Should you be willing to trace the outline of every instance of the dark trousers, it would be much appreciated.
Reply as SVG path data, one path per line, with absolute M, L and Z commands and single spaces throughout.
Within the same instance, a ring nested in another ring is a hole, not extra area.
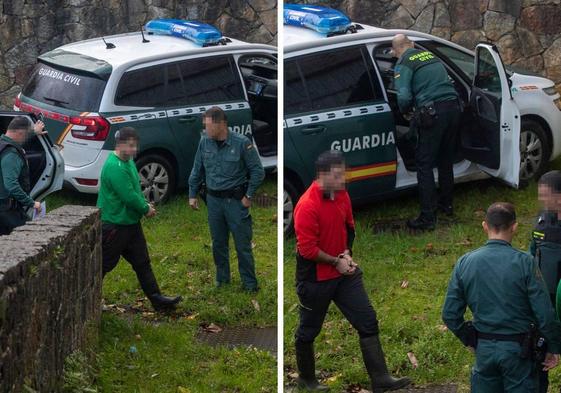
M 160 293 L 157 283 L 152 270 L 146 242 L 141 225 L 140 223 L 132 225 L 117 225 L 104 223 L 102 227 L 102 257 L 103 263 L 102 267 L 103 277 L 115 268 L 121 256 L 130 263 L 137 276 L 144 293 L 150 298 L 152 295 Z
M 300 316 L 299 325 L 295 334 L 296 341 L 303 342 L 313 342 L 320 332 L 331 301 L 333 301 L 346 318 L 357 331 L 361 337 L 367 337 L 377 335 L 379 331 L 376 313 L 371 304 L 363 284 L 362 271 L 358 270 L 355 274 L 330 280 L 317 282 L 301 281 L 297 282 L 297 292 L 300 303 Z
M 431 221 L 435 221 L 436 202 L 446 206 L 451 206 L 454 181 L 453 166 L 455 156 L 460 113 L 459 108 L 442 111 L 438 111 L 433 126 L 429 128 L 417 127 L 418 133 L 418 139 L 415 154 L 419 195 L 422 218 Z M 437 199 L 436 187 L 433 170 L 436 166 L 438 170 L 438 177 L 440 189 L 440 194 Z
M 27 221 L 27 217 L 23 209 L 9 209 L 0 207 L 0 235 L 8 235 L 17 227 L 24 225 Z

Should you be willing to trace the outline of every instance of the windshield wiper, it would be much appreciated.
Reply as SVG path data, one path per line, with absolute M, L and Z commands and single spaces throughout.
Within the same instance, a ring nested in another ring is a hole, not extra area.
M 67 102 L 53 98 L 48 97 L 44 96 L 43 95 L 43 99 L 50 101 L 52 101 L 55 105 L 59 106 L 64 107 L 64 105 L 68 105 L 70 103 L 68 102 Z

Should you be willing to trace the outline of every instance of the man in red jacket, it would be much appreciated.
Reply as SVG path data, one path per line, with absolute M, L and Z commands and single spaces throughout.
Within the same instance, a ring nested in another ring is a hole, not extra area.
M 295 230 L 297 241 L 297 269 L 296 273 L 297 291 L 300 302 L 300 320 L 295 336 L 296 355 L 299 377 L 297 381 L 300 386 L 313 391 L 329 390 L 327 386 L 321 384 L 316 380 L 313 343 L 320 331 L 331 301 L 333 301 L 357 331 L 360 337 L 360 344 L 364 362 L 372 383 L 373 392 L 379 392 L 401 388 L 411 383 L 408 378 L 394 378 L 389 374 L 379 339 L 378 321 L 363 284 L 362 272 L 353 259 L 351 251 L 355 233 L 351 202 L 348 194 L 345 189 L 345 165 L 343 155 L 338 151 L 327 151 L 320 155 L 316 162 L 317 178 L 302 196 L 296 206 L 294 216 Z

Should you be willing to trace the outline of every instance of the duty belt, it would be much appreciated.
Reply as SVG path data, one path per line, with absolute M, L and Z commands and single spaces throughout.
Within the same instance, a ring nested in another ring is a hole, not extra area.
M 454 99 L 453 100 L 449 100 L 437 102 L 434 103 L 434 108 L 439 112 L 448 111 L 454 109 L 459 109 L 459 105 L 458 100 Z
M 244 196 L 247 190 L 247 183 L 230 189 L 224 190 L 213 190 L 209 188 L 207 190 L 208 195 L 218 198 L 232 198 L 241 200 Z
M 512 335 L 501 334 L 487 333 L 477 332 L 477 338 L 480 339 L 490 340 L 505 341 L 509 341 L 521 343 L 523 342 L 526 334 L 522 333 L 520 334 L 510 334 Z

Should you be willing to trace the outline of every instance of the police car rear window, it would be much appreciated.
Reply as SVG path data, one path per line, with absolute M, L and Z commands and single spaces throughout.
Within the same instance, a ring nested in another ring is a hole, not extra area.
M 380 83 L 371 60 L 365 47 L 361 46 L 350 47 L 325 51 L 288 60 L 285 65 L 285 72 L 287 76 L 285 80 L 285 110 L 286 114 L 308 111 L 315 111 L 348 106 L 383 99 Z
M 64 68 L 56 68 L 40 62 L 38 63 L 33 71 L 29 80 L 23 89 L 22 94 L 37 101 L 63 108 L 74 110 L 80 112 L 93 112 L 97 111 L 107 82 L 90 74 L 83 74 L 79 72 L 72 72 Z

